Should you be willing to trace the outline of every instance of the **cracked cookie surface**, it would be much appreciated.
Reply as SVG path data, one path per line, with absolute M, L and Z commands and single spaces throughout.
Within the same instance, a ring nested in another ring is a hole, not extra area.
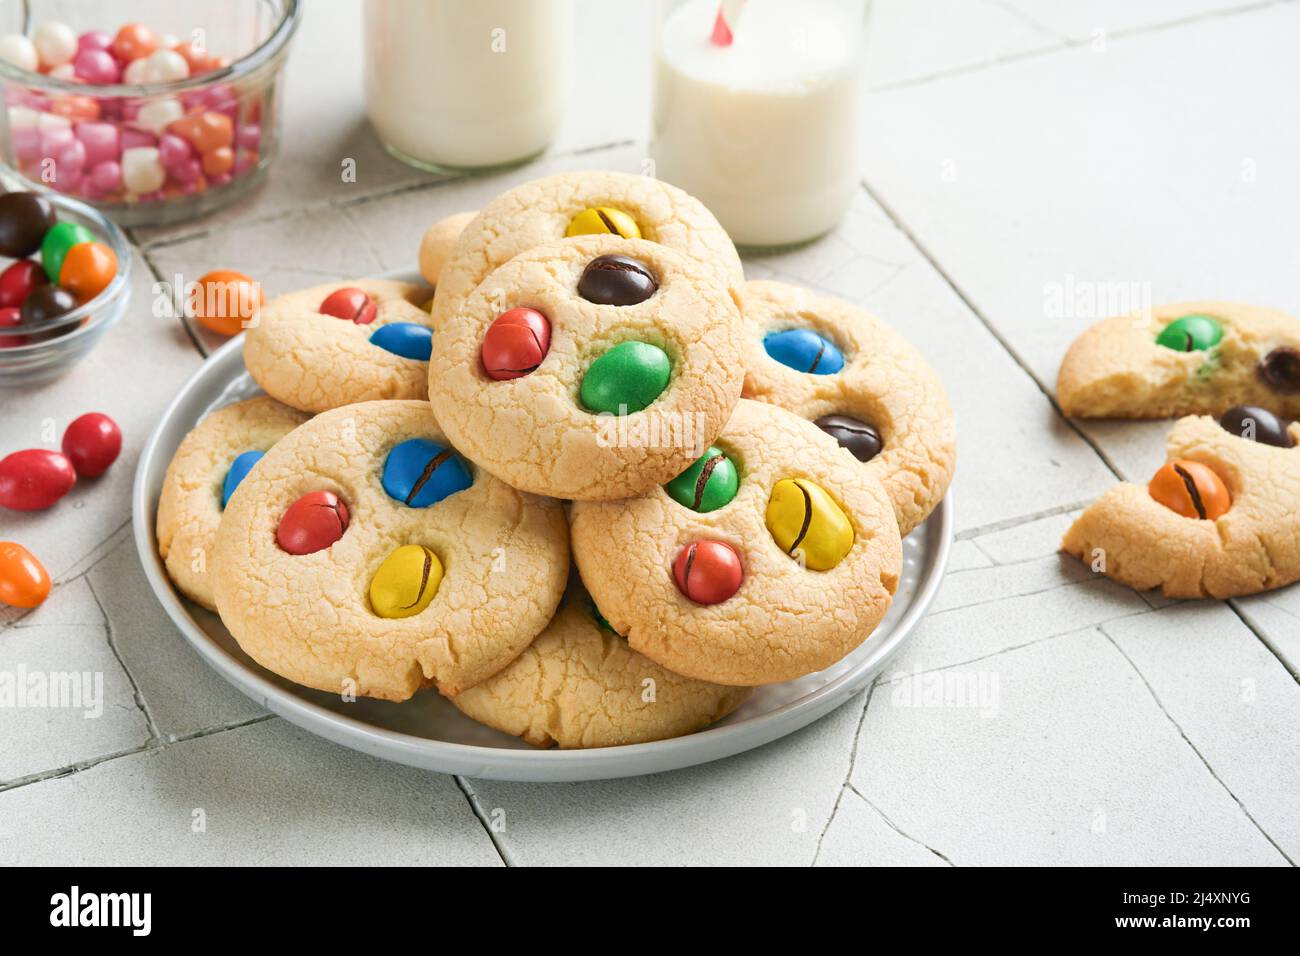
M 1091 565 L 1099 560 L 1106 575 L 1140 591 L 1159 587 L 1170 598 L 1232 597 L 1278 588 L 1300 579 L 1300 447 L 1283 448 L 1255 442 L 1226 431 L 1212 417 L 1192 416 L 1177 421 L 1167 441 L 1168 461 L 1186 460 L 1210 467 L 1225 484 L 1232 500 L 1227 512 L 1213 521 L 1184 517 L 1153 499 L 1146 486 L 1124 482 L 1106 492 L 1077 519 L 1063 538 L 1061 549 Z M 1300 426 L 1292 422 L 1288 433 L 1300 442 Z
M 438 346 L 429 364 L 430 402 L 446 434 L 465 455 L 516 488 L 566 499 L 611 500 L 644 492 L 684 471 L 723 427 L 739 397 L 743 378 L 739 357 L 740 315 L 731 295 L 708 272 L 664 245 L 612 236 L 586 236 L 533 247 L 497 269 L 476 288 L 459 314 L 437 333 Z M 629 340 L 660 347 L 673 366 L 667 386 L 647 408 L 624 415 L 596 414 L 583 406 L 580 394 L 586 373 L 598 358 Z M 511 380 L 495 380 L 486 373 L 480 353 L 487 330 L 501 314 L 520 307 L 538 310 L 549 322 L 549 349 L 536 369 Z M 657 291 L 633 305 L 598 304 L 580 297 L 577 287 L 587 265 L 601 255 L 625 255 L 645 263 L 656 276 Z
M 247 370 L 268 394 L 285 404 L 305 411 L 318 412 L 344 405 L 379 399 L 422 399 L 427 397 L 428 362 L 397 355 L 370 342 L 370 336 L 380 327 L 400 321 L 430 328 L 430 315 L 419 305 L 429 299 L 430 290 L 422 285 L 380 279 L 358 279 L 306 288 L 279 297 L 264 305 L 258 323 L 245 332 L 244 359 Z M 359 324 L 319 312 L 321 304 L 332 292 L 349 287 L 361 288 L 376 304 L 376 316 L 370 324 Z
M 590 598 L 578 583 L 572 583 L 552 622 L 514 662 L 495 676 L 450 699 L 462 711 L 474 719 L 540 747 L 583 748 L 625 745 L 674 737 L 697 731 L 734 711 L 750 694 L 749 688 L 723 686 L 679 676 L 632 650 L 624 639 L 599 622 Z
M 374 401 L 324 412 L 282 440 L 261 460 L 229 504 L 217 535 L 214 583 L 217 611 L 241 647 L 261 665 L 297 683 L 337 694 L 345 691 L 400 702 L 430 683 L 446 694 L 459 693 L 510 664 L 548 623 L 563 592 L 568 574 L 568 536 L 561 504 L 512 489 L 470 464 L 471 485 L 425 507 L 410 507 L 386 492 L 382 477 L 389 451 L 410 438 L 448 445 L 425 401 Z M 370 606 L 369 588 L 379 568 L 394 551 L 409 544 L 429 548 L 442 564 L 442 581 L 425 609 L 406 617 L 382 618 Z M 330 491 L 344 501 L 348 516 L 345 531 L 331 545 L 309 554 L 291 555 L 277 545 L 277 527 L 287 509 L 305 494 Z
M 222 487 L 233 460 L 247 451 L 264 451 L 311 417 L 263 395 L 216 410 L 196 425 L 183 439 L 167 469 L 158 504 L 156 535 L 160 554 L 170 579 L 188 598 L 210 610 L 214 610 L 211 565 L 218 526 L 222 518 Z
M 889 325 L 850 303 L 776 281 L 750 281 L 742 288 L 744 397 L 778 405 L 808 420 L 839 414 L 865 422 L 876 429 L 883 447 L 872 459 L 858 465 L 883 483 L 893 502 L 901 534 L 906 535 L 929 516 L 949 488 L 955 466 L 956 444 L 953 411 L 938 376 L 917 350 Z M 843 353 L 844 367 L 833 374 L 813 374 L 787 366 L 767 353 L 764 336 L 790 329 L 807 329 L 824 336 Z
M 723 506 L 701 514 L 681 504 L 661 487 L 627 502 L 574 502 L 571 511 L 572 549 L 582 580 L 611 626 L 628 640 L 630 647 L 676 673 L 702 680 L 735 685 L 759 685 L 787 680 L 828 667 L 865 641 L 889 608 L 901 571 L 901 543 L 891 501 L 883 486 L 815 425 L 776 406 L 742 399 L 715 444 L 734 461 L 741 478 L 736 495 Z M 812 481 L 838 506 L 852 531 L 852 545 L 828 571 L 807 569 L 774 539 L 766 518 L 775 486 L 784 479 Z M 738 589 L 722 602 L 702 606 L 684 596 L 674 578 L 674 562 L 685 547 L 702 540 L 723 542 L 737 553 L 744 573 Z

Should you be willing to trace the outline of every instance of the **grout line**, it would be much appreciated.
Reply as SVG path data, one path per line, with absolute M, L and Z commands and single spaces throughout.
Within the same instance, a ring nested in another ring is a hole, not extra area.
M 136 747 L 80 761 L 51 770 L 44 771 L 0 782 L 0 794 L 26 786 L 75 775 L 100 765 L 120 758 L 147 753 L 160 749 L 150 741 Z
M 467 778 L 459 774 L 454 774 L 453 778 L 469 803 L 472 811 L 478 820 L 505 866 L 514 867 L 518 865 L 494 831 L 479 801 L 477 793 L 473 789 Z
M 122 534 L 123 530 L 131 524 L 132 518 L 128 517 L 101 540 L 93 545 L 86 554 L 71 565 L 66 577 L 53 581 L 51 590 L 64 587 L 83 578 L 111 553 L 121 543 L 117 540 Z M 27 608 L 12 617 L 0 618 L 0 632 L 14 627 L 34 613 L 38 608 Z M 0 609 L 0 615 L 9 610 L 7 606 Z
M 209 357 L 209 353 L 201 338 L 193 328 L 185 313 L 185 309 L 181 309 L 177 318 L 197 352 L 205 360 Z M 138 251 L 157 283 L 167 283 L 160 269 L 155 262 L 148 248 L 140 247 Z M 174 295 L 176 290 L 172 290 Z
M 971 540 L 991 534 L 1015 528 L 1027 524 L 1079 510 L 1084 509 L 1091 504 L 1092 500 L 1070 503 L 1019 516 L 1001 520 L 984 525 L 962 530 L 954 535 L 954 541 Z
M 1220 778 L 1204 755 L 1169 712 L 1154 689 L 1140 669 L 1119 644 L 1105 629 L 1101 624 L 1095 628 L 1105 637 L 1125 660 L 1143 683 L 1155 704 L 1201 762 L 1212 777 L 1237 804 L 1243 813 L 1263 836 L 1288 863 L 1294 867 L 1296 863 L 1261 825 L 1227 784 Z
M 905 832 L 894 823 L 891 818 L 887 815 L 851 783 L 845 786 L 856 795 L 890 827 L 895 832 L 907 840 L 923 848 L 942 860 L 950 867 L 957 866 L 949 857 L 929 845 Z
M 1282 652 L 1264 632 L 1252 622 L 1237 602 L 1238 598 L 1230 598 L 1225 601 L 1228 608 L 1239 618 L 1241 622 L 1279 662 L 1295 680 L 1300 681 L 1300 671 L 1288 661 Z

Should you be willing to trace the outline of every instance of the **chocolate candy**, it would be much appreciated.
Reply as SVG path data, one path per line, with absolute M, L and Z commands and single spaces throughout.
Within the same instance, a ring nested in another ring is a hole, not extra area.
M 342 537 L 349 524 L 349 512 L 345 503 L 334 493 L 327 491 L 315 491 L 302 496 L 289 507 L 281 518 L 276 531 L 276 543 L 287 553 L 295 555 L 306 555 L 328 548 Z
M 721 603 L 735 594 L 742 582 L 743 572 L 740 559 L 734 548 L 725 542 L 713 540 L 701 540 L 689 544 L 679 552 L 673 564 L 673 576 L 679 591 L 690 600 L 700 605 L 711 605 Z
M 68 492 L 76 482 L 76 473 L 70 460 L 64 454 L 44 449 L 28 449 L 13 453 L 0 460 L 0 507 L 23 511 L 40 510 L 50 507 Z
M 598 304 L 625 306 L 637 304 L 650 298 L 658 290 L 658 283 L 648 265 L 640 260 L 621 255 L 601 255 L 587 264 L 576 288 L 583 299 Z
M 640 230 L 635 220 L 628 214 L 613 206 L 588 207 L 573 218 L 566 229 L 565 237 L 593 234 L 612 234 L 628 238 L 641 238 Z
M 84 478 L 92 478 L 101 475 L 109 468 L 119 455 L 122 443 L 122 436 L 119 426 L 109 417 L 101 413 L 87 413 L 74 420 L 65 431 L 61 445 L 63 453 L 71 462 L 78 476 Z
M 379 327 L 369 338 L 370 343 L 404 358 L 428 362 L 432 348 L 432 330 L 425 326 L 408 322 L 395 322 Z
M 667 493 L 680 504 L 696 512 L 705 513 L 713 511 L 729 503 L 736 496 L 739 486 L 739 476 L 735 465 L 719 447 L 712 446 L 693 465 L 664 486 Z
M 1236 406 L 1224 413 L 1220 420 L 1220 425 L 1228 432 L 1244 439 L 1282 448 L 1294 447 L 1295 441 L 1289 433 L 1287 423 L 1268 410 L 1255 406 Z
M 11 264 L 0 273 L 0 308 L 20 307 L 26 298 L 35 288 L 48 284 L 49 280 L 40 265 L 33 260 L 21 259 Z
M 323 314 L 340 318 L 362 325 L 373 323 L 377 313 L 377 307 L 373 300 L 361 289 L 353 287 L 346 287 L 337 290 L 329 295 L 320 305 L 319 311 Z
M 821 375 L 837 373 L 844 367 L 844 358 L 840 349 L 823 336 L 809 329 L 790 329 L 769 334 L 763 339 L 764 348 L 769 356 L 784 365 L 801 372 Z
M 85 302 L 95 297 L 107 287 L 116 275 L 118 266 L 117 256 L 111 247 L 103 243 L 91 241 L 79 243 L 71 247 L 63 258 L 59 280 L 60 285 L 75 296 L 79 302 Z
M 805 567 L 812 570 L 825 571 L 835 567 L 848 553 L 854 543 L 854 532 L 850 521 L 838 504 L 823 488 L 808 479 L 780 479 L 772 488 L 766 512 L 766 525 L 779 547 L 787 553 L 797 557 L 801 555 Z
M 845 415 L 832 414 L 817 418 L 814 423 L 862 462 L 868 462 L 881 452 L 883 443 L 879 432 L 874 426 Z
M 49 199 L 30 192 L 10 192 L 0 196 L 0 254 L 10 258 L 19 259 L 31 255 L 41 248 L 42 239 L 57 223 L 57 212 Z
M 20 311 L 23 325 L 35 325 L 58 318 L 76 309 L 79 304 L 73 294 L 55 285 L 50 284 L 35 288 L 24 301 Z
M 23 608 L 32 608 L 41 604 L 49 594 L 51 583 L 48 573 L 40 561 L 24 547 L 14 542 L 0 541 L 0 603 Z
M 389 496 L 413 508 L 427 507 L 471 486 L 473 480 L 465 463 L 452 449 L 427 439 L 418 438 L 404 441 L 394 446 L 386 458 L 382 474 L 382 485 Z
M 242 453 L 233 460 L 223 480 L 221 499 L 221 509 L 225 509 L 232 494 L 258 461 L 264 456 L 265 452 L 253 450 Z
M 51 278 L 61 276 L 64 259 L 73 246 L 83 243 L 96 241 L 96 237 L 84 226 L 78 223 L 68 222 L 58 222 L 45 233 L 40 246 L 42 263 L 45 273 Z
M 1259 361 L 1258 372 L 1260 379 L 1273 390 L 1284 393 L 1292 393 L 1300 391 L 1300 352 L 1293 348 L 1283 346 L 1272 350 Z
M 529 374 L 539 366 L 549 351 L 550 339 L 550 323 L 542 313 L 532 308 L 518 307 L 507 311 L 494 320 L 485 333 L 481 350 L 481 359 L 485 373 L 494 380 L 511 380 Z
M 1200 314 L 1190 314 L 1176 319 L 1165 326 L 1156 338 L 1157 344 L 1176 351 L 1186 352 L 1207 350 L 1218 344 L 1222 340 L 1223 332 L 1221 324 L 1211 316 Z
M 406 545 L 396 549 L 383 561 L 372 579 L 369 589 L 369 597 L 372 610 L 382 618 L 405 618 L 419 613 L 428 607 L 436 593 L 443 577 L 443 567 L 439 559 L 429 548 L 418 545 Z
M 1148 486 L 1149 493 L 1154 500 L 1185 517 L 1203 520 L 1215 520 L 1227 512 L 1231 506 L 1230 495 L 1222 479 L 1208 466 L 1191 460 L 1179 459 L 1164 465 L 1154 476 Z
M 583 378 L 580 389 L 580 401 L 587 410 L 598 413 L 626 414 L 642 410 L 655 401 L 668 385 L 671 372 L 671 363 L 666 353 L 656 346 L 636 341 L 628 341 L 619 344 L 599 357 L 591 364 Z

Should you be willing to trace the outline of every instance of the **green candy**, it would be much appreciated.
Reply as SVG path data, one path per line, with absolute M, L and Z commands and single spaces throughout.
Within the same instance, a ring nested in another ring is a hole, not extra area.
M 1218 344 L 1223 336 L 1222 325 L 1215 319 L 1205 314 L 1190 314 L 1178 318 L 1166 325 L 1156 339 L 1157 344 L 1179 352 L 1205 351 Z
M 52 283 L 58 284 L 64 259 L 71 247 L 80 243 L 97 241 L 95 235 L 83 225 L 71 222 L 58 222 L 47 231 L 42 241 L 40 250 L 43 270 Z
M 655 401 L 668 385 L 671 369 L 671 363 L 666 353 L 656 346 L 636 341 L 628 341 L 617 345 L 592 362 L 583 378 L 580 389 L 580 401 L 587 410 L 598 413 L 624 414 L 641 411 Z
M 734 463 L 717 446 L 712 446 L 692 466 L 664 486 L 668 494 L 680 504 L 697 512 L 704 513 L 714 511 L 730 502 L 736 496 L 739 486 L 739 476 Z

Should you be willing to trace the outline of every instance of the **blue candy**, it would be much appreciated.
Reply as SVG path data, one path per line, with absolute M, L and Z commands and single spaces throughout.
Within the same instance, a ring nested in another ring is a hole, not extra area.
M 225 508 L 232 494 L 256 463 L 266 454 L 261 451 L 249 451 L 241 454 L 234 459 L 227 472 L 223 482 L 221 501 L 221 509 Z
M 764 347 L 770 357 L 782 364 L 801 372 L 821 375 L 838 373 L 844 367 L 844 358 L 840 349 L 822 335 L 807 329 L 791 329 L 769 334 L 763 340 Z
M 430 440 L 417 438 L 404 441 L 394 446 L 387 456 L 382 473 L 382 485 L 389 496 L 411 507 L 420 508 L 427 507 L 455 493 L 469 488 L 473 480 L 464 461 L 451 449 Z
M 432 330 L 426 326 L 407 322 L 396 322 L 379 327 L 370 337 L 369 342 L 390 352 L 405 358 L 426 361 L 430 359 L 432 347 Z

